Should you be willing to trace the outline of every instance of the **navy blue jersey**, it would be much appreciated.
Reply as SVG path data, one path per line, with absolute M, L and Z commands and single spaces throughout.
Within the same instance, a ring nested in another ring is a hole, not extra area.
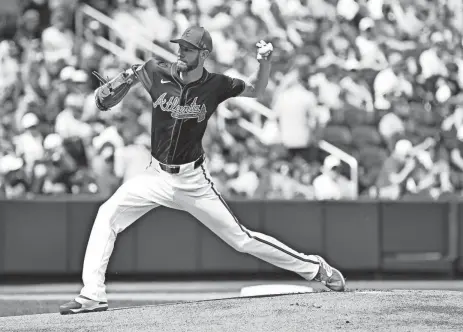
M 143 65 L 142 72 L 143 78 L 142 82 L 152 99 L 151 153 L 153 157 L 162 163 L 173 165 L 185 164 L 197 160 L 203 153 L 202 140 L 210 117 L 216 110 L 219 104 L 229 98 L 237 96 L 245 90 L 245 84 L 243 80 L 229 77 L 221 74 L 211 73 L 204 69 L 202 77 L 198 80 L 187 84 L 183 84 L 176 69 L 176 64 L 157 59 L 151 59 Z

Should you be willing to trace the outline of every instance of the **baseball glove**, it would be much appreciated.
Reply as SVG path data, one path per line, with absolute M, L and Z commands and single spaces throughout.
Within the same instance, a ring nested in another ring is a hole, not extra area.
M 124 97 L 128 92 L 136 79 L 133 69 L 130 69 L 119 74 L 113 79 L 111 80 L 103 78 L 98 72 L 94 71 L 91 73 L 100 81 L 102 85 L 95 91 L 95 102 L 97 107 L 102 111 L 106 111 L 110 109 L 119 103 Z

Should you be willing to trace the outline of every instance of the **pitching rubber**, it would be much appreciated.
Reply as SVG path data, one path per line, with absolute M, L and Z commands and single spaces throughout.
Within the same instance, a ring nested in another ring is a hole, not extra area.
M 268 296 L 271 295 L 292 294 L 303 293 L 310 293 L 314 292 L 313 288 L 305 286 L 285 284 L 269 284 L 267 285 L 260 285 L 244 287 L 242 288 L 240 293 L 240 297 Z

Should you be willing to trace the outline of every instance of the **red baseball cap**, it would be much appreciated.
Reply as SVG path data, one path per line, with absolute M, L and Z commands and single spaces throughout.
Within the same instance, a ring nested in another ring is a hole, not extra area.
M 188 28 L 187 28 L 180 38 L 171 40 L 172 43 L 176 43 L 191 47 L 192 46 L 197 49 L 202 50 L 208 50 L 211 52 L 213 48 L 212 39 L 209 33 L 205 28 L 197 26 L 193 26 Z

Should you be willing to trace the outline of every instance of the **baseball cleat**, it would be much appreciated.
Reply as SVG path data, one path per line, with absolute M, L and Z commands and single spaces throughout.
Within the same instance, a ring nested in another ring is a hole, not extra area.
M 108 308 L 108 302 L 103 302 L 95 301 L 87 298 L 80 295 L 80 296 L 69 302 L 60 306 L 60 314 L 63 315 L 95 312 L 106 311 Z
M 339 292 L 345 290 L 345 279 L 339 270 L 332 267 L 321 257 L 317 255 L 316 256 L 320 263 L 319 271 L 313 280 L 317 281 L 321 283 L 326 287 L 333 291 L 337 291 Z

